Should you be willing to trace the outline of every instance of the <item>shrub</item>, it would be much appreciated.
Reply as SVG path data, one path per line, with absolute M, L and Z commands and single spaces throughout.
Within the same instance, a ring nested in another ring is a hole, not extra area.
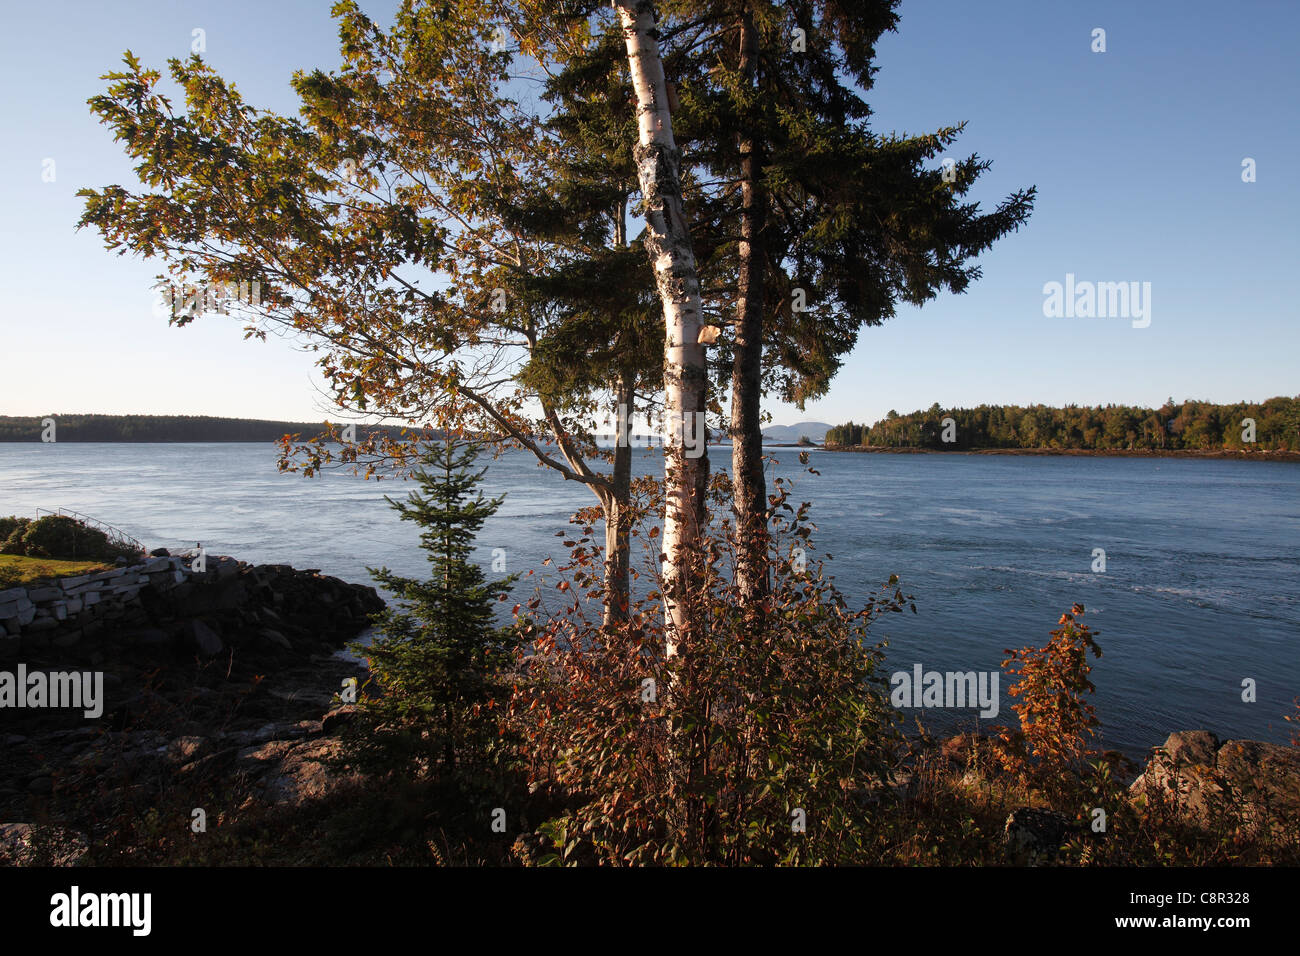
M 0 554 L 24 555 L 22 537 L 31 519 L 15 516 L 0 517 Z
M 1020 719 L 1020 733 L 1004 732 L 1000 740 L 1003 766 L 1028 776 L 1050 795 L 1069 794 L 1096 752 L 1090 745 L 1100 723 L 1085 695 L 1094 692 L 1087 655 L 1090 649 L 1097 659 L 1102 655 L 1091 627 L 1078 621 L 1086 609 L 1077 603 L 1059 619 L 1060 627 L 1051 632 L 1052 639 L 1045 647 L 1007 650 L 1008 658 L 1001 665 L 1022 678 L 1008 689 L 1008 694 L 1021 700 L 1012 706 Z
M 520 617 L 533 646 L 510 709 L 528 751 L 531 789 L 556 788 L 570 808 L 540 828 L 550 847 L 547 862 L 626 864 L 745 864 L 850 862 L 860 858 L 867 838 L 870 800 L 888 783 L 888 768 L 898 737 L 895 711 L 888 704 L 886 678 L 878 672 L 883 646 L 866 643 L 866 629 L 875 617 L 911 605 L 891 581 L 891 592 L 859 610 L 850 610 L 819 564 L 806 571 L 807 509 L 787 505 L 788 488 L 778 481 L 771 595 L 747 611 L 724 571 L 731 555 L 727 525 L 705 536 L 697 562 L 702 577 L 691 607 L 700 628 L 678 655 L 666 660 L 658 590 L 633 602 L 626 623 L 607 625 L 587 620 L 582 590 L 597 581 L 601 557 L 591 525 L 583 526 L 565 577 L 556 586 L 568 604 L 549 613 L 540 594 Z
M 84 560 L 111 561 L 121 557 L 133 560 L 141 557 L 135 547 L 113 539 L 107 533 L 69 516 L 61 515 L 47 515 L 28 522 L 13 533 L 19 535 L 17 551 L 5 551 L 26 556 L 66 560 Z

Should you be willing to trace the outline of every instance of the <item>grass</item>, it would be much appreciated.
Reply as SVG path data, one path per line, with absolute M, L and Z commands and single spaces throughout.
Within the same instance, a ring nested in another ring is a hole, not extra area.
M 37 580 L 70 576 L 109 569 L 111 566 L 99 561 L 80 561 L 37 558 L 14 555 L 0 555 L 0 587 L 6 588 L 24 585 Z

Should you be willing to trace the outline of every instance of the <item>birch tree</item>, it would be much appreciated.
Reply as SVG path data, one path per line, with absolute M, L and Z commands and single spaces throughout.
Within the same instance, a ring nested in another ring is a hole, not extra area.
M 690 633 L 686 597 L 700 534 L 701 506 L 701 455 L 707 436 L 704 425 L 706 372 L 701 322 L 700 290 L 690 228 L 683 209 L 680 171 L 681 153 L 674 141 L 669 100 L 652 3 L 647 0 L 616 0 L 615 5 L 625 39 L 627 56 L 636 102 L 638 139 L 633 153 L 640 182 L 646 227 L 643 241 L 651 262 L 664 316 L 664 395 L 669 428 L 665 450 L 665 511 L 663 536 L 667 656 L 673 656 Z

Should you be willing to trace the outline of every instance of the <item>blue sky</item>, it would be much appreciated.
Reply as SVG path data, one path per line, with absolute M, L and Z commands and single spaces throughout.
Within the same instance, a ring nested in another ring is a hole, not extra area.
M 1285 0 L 1076 4 L 903 0 L 899 30 L 880 43 L 880 72 L 871 97 L 877 131 L 923 132 L 965 120 L 969 126 L 952 153 L 994 160 L 972 196 L 990 206 L 1018 186 L 1038 185 L 1037 209 L 1027 226 L 980 259 L 985 276 L 962 296 L 945 295 L 921 309 L 905 308 L 885 326 L 866 330 L 829 394 L 803 412 L 773 404 L 775 422 L 875 420 L 891 409 L 982 403 L 1159 404 L 1168 396 L 1225 402 L 1299 393 L 1300 315 L 1294 288 L 1300 256 L 1296 38 L 1300 33 L 1300 4 Z M 85 105 L 128 47 L 154 68 L 189 52 L 194 28 L 206 31 L 206 58 L 254 104 L 287 112 L 297 108 L 287 82 L 294 69 L 335 65 L 338 46 L 327 0 L 265 2 L 8 3 L 0 46 L 5 147 L 0 153 L 0 261 L 6 292 L 0 326 L 0 414 L 41 415 L 54 412 L 201 414 L 315 421 L 330 416 L 309 356 L 284 341 L 244 341 L 237 321 L 213 315 L 182 329 L 153 314 L 150 286 L 160 265 L 107 253 L 95 231 L 75 232 L 81 186 L 135 185 L 129 162 Z M 1150 326 L 1136 329 L 1127 318 L 1046 318 L 1044 283 L 1075 281 L 1151 283 Z M 385 21 L 392 0 L 362 0 L 363 9 Z M 1091 52 L 1093 29 L 1106 30 L 1106 52 Z M 1254 158 L 1258 181 L 1243 183 L 1241 163 Z M 54 159 L 54 182 L 41 180 L 46 159 Z

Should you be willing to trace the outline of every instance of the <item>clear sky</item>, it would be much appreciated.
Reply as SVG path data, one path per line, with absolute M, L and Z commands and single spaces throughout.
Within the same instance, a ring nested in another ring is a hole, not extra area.
M 1300 127 L 1298 120 L 1300 4 L 1290 0 L 1053 3 L 1042 0 L 904 0 L 898 32 L 883 38 L 873 102 L 876 129 L 921 132 L 966 120 L 969 126 L 952 153 L 994 160 L 972 196 L 989 207 L 1016 187 L 1038 185 L 1037 209 L 1027 226 L 981 258 L 985 276 L 962 296 L 947 295 L 864 333 L 828 396 L 804 411 L 773 405 L 774 422 L 876 420 L 889 410 L 988 403 L 1160 404 L 1168 396 L 1225 402 L 1300 394 L 1300 328 L 1295 287 L 1300 278 Z M 0 316 L 0 414 L 101 413 L 199 414 L 318 421 L 330 414 L 309 356 L 284 341 L 244 341 L 237 320 L 213 315 L 180 329 L 153 314 L 150 286 L 161 265 L 107 253 L 96 230 L 75 231 L 81 186 L 136 185 L 130 163 L 85 106 L 129 47 L 153 68 L 189 53 L 194 28 L 205 30 L 206 58 L 255 105 L 282 111 L 297 109 L 288 82 L 293 70 L 337 64 L 337 40 L 327 0 L 154 0 L 21 3 L 5 0 L 0 50 L 4 147 L 0 152 L 0 262 L 6 291 Z M 1128 318 L 1046 317 L 1044 287 L 1069 275 L 1077 282 L 1150 282 L 1150 325 L 1138 329 Z M 386 23 L 393 0 L 361 0 L 368 13 Z M 1105 29 L 1106 52 L 1092 52 L 1095 28 Z M 1242 182 L 1242 162 L 1256 163 L 1256 182 Z M 47 159 L 54 162 L 54 182 L 42 181 Z

